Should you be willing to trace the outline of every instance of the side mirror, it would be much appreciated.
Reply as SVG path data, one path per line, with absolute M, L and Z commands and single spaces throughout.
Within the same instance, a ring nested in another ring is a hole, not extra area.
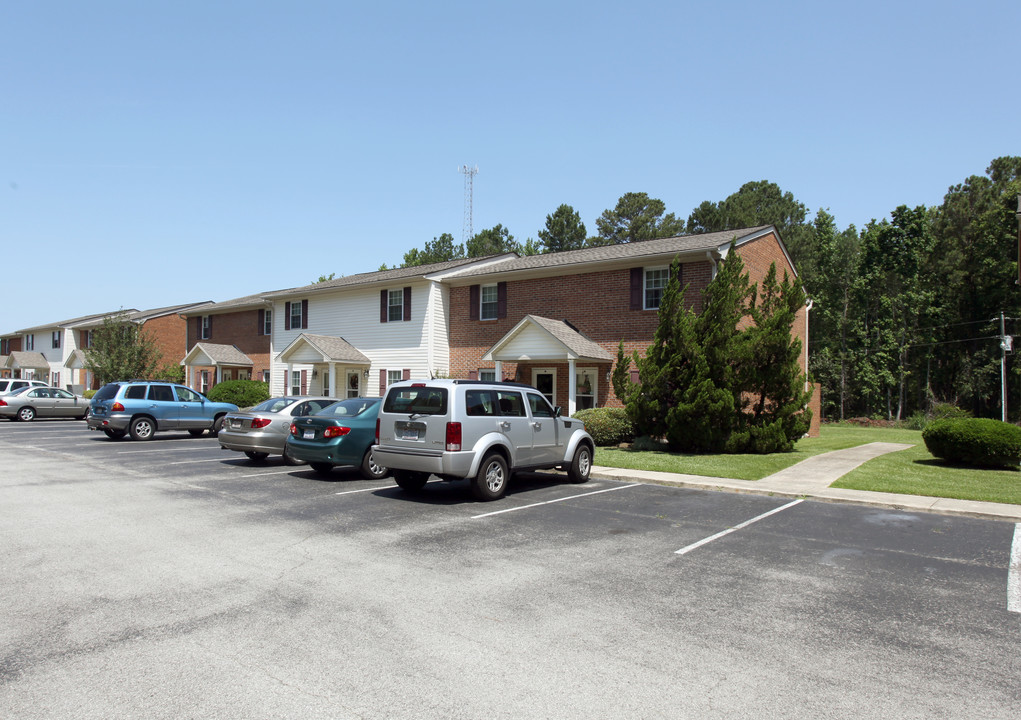
M 555 410 L 554 415 L 557 418 L 561 417 L 562 413 L 562 407 L 560 406 L 556 406 L 554 410 Z

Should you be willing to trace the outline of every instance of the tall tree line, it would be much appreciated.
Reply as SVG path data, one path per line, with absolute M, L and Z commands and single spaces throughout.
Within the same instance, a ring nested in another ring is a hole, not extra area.
M 564 203 L 548 216 L 536 239 L 519 243 L 502 224 L 481 232 L 464 245 L 456 244 L 448 233 L 404 255 L 404 266 L 506 252 L 534 254 L 771 224 L 777 228 L 811 301 L 809 347 L 811 379 L 821 384 L 822 417 L 836 419 L 865 415 L 902 419 L 916 412 L 927 412 L 937 403 L 951 403 L 980 416 L 1000 416 L 1000 313 L 1005 317 L 1006 332 L 1021 331 L 1021 288 L 1018 284 L 1018 196 L 1021 192 L 1021 157 L 994 158 L 983 175 L 974 175 L 949 188 L 941 204 L 935 207 L 895 205 L 883 219 L 841 229 L 827 209 L 818 209 L 810 219 L 807 206 L 769 180 L 749 182 L 721 201 L 703 201 L 684 219 L 668 211 L 663 201 L 640 192 L 627 193 L 595 220 L 596 234 L 590 236 L 578 212 Z M 1012 419 L 1021 418 L 1021 363 L 1008 353 L 1008 407 Z

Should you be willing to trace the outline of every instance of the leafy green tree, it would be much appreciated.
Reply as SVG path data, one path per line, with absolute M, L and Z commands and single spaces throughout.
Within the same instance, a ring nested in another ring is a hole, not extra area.
M 626 193 L 618 201 L 614 209 L 604 211 L 596 221 L 598 236 L 588 240 L 588 245 L 608 245 L 628 243 L 684 234 L 684 221 L 675 217 L 672 213 L 665 214 L 665 205 L 662 200 L 649 197 L 647 193 Z
M 558 252 L 583 248 L 586 244 L 587 232 L 579 213 L 568 204 L 561 204 L 554 212 L 546 217 L 545 229 L 539 231 L 538 235 L 541 242 L 542 252 L 547 253 Z
M 472 258 L 514 252 L 520 252 L 521 247 L 514 239 L 507 228 L 504 228 L 501 223 L 491 228 L 483 230 L 478 233 L 466 243 L 467 257 Z
M 326 282 L 332 280 L 336 277 L 334 272 L 328 275 L 322 274 L 314 283 L 314 284 Z
M 92 336 L 92 345 L 84 351 L 86 368 L 102 383 L 133 379 L 158 379 L 162 358 L 157 346 L 148 333 L 139 325 L 126 319 L 122 316 L 106 317 L 101 327 L 94 330 Z
M 455 244 L 453 236 L 448 233 L 443 233 L 438 238 L 434 237 L 432 241 L 426 242 L 423 249 L 414 248 L 405 253 L 401 267 L 408 267 L 425 265 L 459 259 L 466 257 L 464 244 Z

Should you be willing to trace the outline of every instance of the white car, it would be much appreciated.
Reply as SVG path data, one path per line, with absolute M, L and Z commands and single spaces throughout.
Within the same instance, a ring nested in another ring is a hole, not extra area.
M 0 395 L 4 395 L 26 387 L 48 387 L 47 383 L 41 381 L 16 378 L 0 378 Z

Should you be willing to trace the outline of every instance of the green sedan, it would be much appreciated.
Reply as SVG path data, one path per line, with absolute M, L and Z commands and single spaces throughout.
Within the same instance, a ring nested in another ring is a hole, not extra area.
M 290 426 L 290 434 L 286 441 L 287 454 L 297 460 L 307 461 L 313 470 L 321 474 L 329 474 L 335 466 L 357 466 L 365 479 L 380 479 L 388 475 L 388 469 L 373 461 L 371 449 L 375 441 L 376 421 L 381 402 L 381 398 L 351 398 L 334 403 L 311 415 L 295 418 Z

